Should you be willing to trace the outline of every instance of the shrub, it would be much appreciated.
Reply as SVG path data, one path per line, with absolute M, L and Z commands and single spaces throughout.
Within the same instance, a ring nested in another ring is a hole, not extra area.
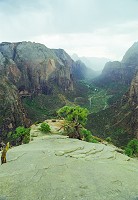
M 91 142 L 94 143 L 99 143 L 99 141 L 97 139 L 93 138 L 92 138 Z
M 108 143 L 111 143 L 112 141 L 111 137 L 107 137 L 106 140 Z
M 83 137 L 84 141 L 89 142 L 96 143 L 100 143 L 98 142 L 102 140 L 101 139 L 97 137 L 93 136 L 92 135 L 92 134 L 89 130 L 85 129 L 84 128 L 81 132 L 81 133 Z
M 40 125 L 40 129 L 39 130 L 45 133 L 51 132 L 49 131 L 51 130 L 49 125 L 50 124 L 48 124 L 44 122 Z
M 134 156 L 138 156 L 138 139 L 134 139 L 132 140 L 128 143 L 126 148 L 125 149 L 125 154 L 131 157 Z
M 30 142 L 30 135 L 25 135 L 23 139 L 23 143 L 26 144 Z
M 92 136 L 91 132 L 86 129 L 83 129 L 81 132 L 82 135 L 84 139 L 84 141 L 91 142 L 92 140 Z
M 30 139 L 30 128 L 26 128 L 22 126 L 20 126 L 16 128 L 15 131 L 16 132 L 9 132 L 7 136 L 8 140 L 14 145 L 19 145 L 23 143 L 29 143 Z
M 125 149 L 125 154 L 131 157 L 133 156 L 133 152 L 132 149 L 131 149 L 127 147 Z

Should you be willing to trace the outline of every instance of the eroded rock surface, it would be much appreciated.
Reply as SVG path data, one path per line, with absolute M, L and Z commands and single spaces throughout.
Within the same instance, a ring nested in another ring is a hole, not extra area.
M 32 200 L 40 199 L 43 200 L 60 200 L 64 199 L 69 200 L 116 200 L 114 199 L 123 200 L 136 200 L 138 197 L 137 182 L 138 184 L 138 161 L 130 158 L 117 152 L 115 146 L 107 146 L 103 144 L 86 143 L 86 142 L 68 138 L 64 136 L 56 135 L 49 135 L 47 136 L 39 137 L 35 139 L 29 144 L 23 145 L 10 149 L 7 155 L 8 162 L 0 166 L 0 199 L 11 200 Z
M 71 77 L 71 69 L 72 65 L 69 65 L 64 62 L 61 58 L 54 53 L 54 50 L 52 50 L 48 48 L 44 45 L 37 43 L 27 42 L 9 43 L 5 43 L 5 42 L 0 44 L 0 51 L 3 57 L 11 62 L 13 62 L 16 66 L 20 73 L 20 76 L 18 82 L 14 83 L 17 87 L 21 93 L 26 92 L 29 94 L 39 93 L 48 94 L 52 92 L 52 85 L 56 84 L 64 90 L 72 90 L 73 88 L 73 83 Z M 9 65 L 7 65 L 7 68 L 9 68 Z M 72 59 L 68 56 L 70 60 Z M 52 80 L 52 84 L 50 84 L 51 82 Z M 60 51 L 59 54 L 60 56 Z

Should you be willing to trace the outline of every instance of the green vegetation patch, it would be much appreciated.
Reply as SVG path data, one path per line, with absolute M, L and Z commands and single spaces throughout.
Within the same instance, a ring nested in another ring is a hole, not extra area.
M 60 118 L 64 118 L 66 121 L 66 123 L 64 127 L 64 130 L 69 137 L 72 138 L 82 139 L 81 131 L 83 127 L 86 123 L 88 114 L 88 110 L 85 108 L 83 108 L 79 106 L 65 106 L 60 109 L 59 109 L 57 113 Z
M 28 115 L 28 116 L 32 121 L 33 122 L 40 121 L 44 121 L 45 119 L 52 118 L 56 116 L 56 111 L 61 107 L 65 105 L 65 102 L 61 100 L 61 98 L 57 95 L 47 95 L 41 94 L 37 96 L 32 98 L 27 97 L 23 99 L 22 100 L 24 106 L 27 111 Z
M 7 139 L 11 144 L 15 145 L 19 145 L 23 143 L 25 143 L 23 144 L 29 143 L 30 139 L 30 128 L 26 128 L 22 126 L 20 126 L 16 128 L 15 131 L 12 132 L 12 131 L 8 133 L 7 138 Z
M 125 149 L 125 154 L 131 157 L 137 156 L 138 158 L 138 139 L 134 139 L 130 141 L 129 141 L 126 148 Z
M 49 124 L 48 124 L 44 122 L 40 125 L 40 128 L 38 129 L 44 133 L 49 133 L 51 129 L 50 128 Z

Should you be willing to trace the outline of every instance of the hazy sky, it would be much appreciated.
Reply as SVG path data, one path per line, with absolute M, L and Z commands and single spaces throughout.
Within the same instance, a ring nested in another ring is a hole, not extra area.
M 107 57 L 114 60 L 120 60 L 128 48 L 136 41 L 138 41 L 138 0 L 0 0 L 0 42 L 7 41 L 11 42 L 24 41 L 33 41 L 45 44 L 48 48 L 63 48 L 70 54 L 76 53 L 80 56 L 103 57 Z

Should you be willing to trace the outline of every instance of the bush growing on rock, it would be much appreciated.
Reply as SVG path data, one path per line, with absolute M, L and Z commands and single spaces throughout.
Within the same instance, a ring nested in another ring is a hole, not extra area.
M 88 110 L 86 108 L 82 108 L 79 106 L 75 106 L 73 107 L 69 106 L 65 106 L 60 109 L 59 109 L 57 113 L 58 113 L 59 117 L 64 118 L 66 121 L 66 125 L 65 123 L 64 129 L 67 134 L 70 138 L 73 138 L 82 139 L 81 130 L 86 123 L 88 114 Z
M 101 139 L 97 137 L 92 135 L 92 133 L 88 130 L 86 129 L 82 129 L 81 133 L 83 137 L 83 140 L 87 142 L 97 143 L 101 142 Z
M 84 129 L 81 131 L 82 137 L 83 135 L 83 140 L 89 142 L 93 141 L 92 140 L 92 136 L 91 132 L 86 129 Z
M 126 148 L 125 149 L 125 154 L 131 157 L 136 156 L 138 156 L 138 139 L 134 139 L 132 140 L 128 143 Z
M 111 137 L 107 137 L 106 140 L 108 143 L 111 143 L 112 141 Z
M 39 130 L 45 133 L 51 132 L 49 131 L 51 130 L 49 125 L 50 124 L 48 124 L 44 122 L 40 125 L 40 129 Z
M 14 132 L 9 132 L 8 135 L 8 140 L 11 141 L 12 144 L 15 145 L 19 145 L 23 143 L 29 143 L 30 139 L 30 128 L 26 128 L 22 126 L 20 126 L 16 128 Z
M 30 142 L 30 134 L 26 134 L 23 139 L 23 144 L 26 144 Z

